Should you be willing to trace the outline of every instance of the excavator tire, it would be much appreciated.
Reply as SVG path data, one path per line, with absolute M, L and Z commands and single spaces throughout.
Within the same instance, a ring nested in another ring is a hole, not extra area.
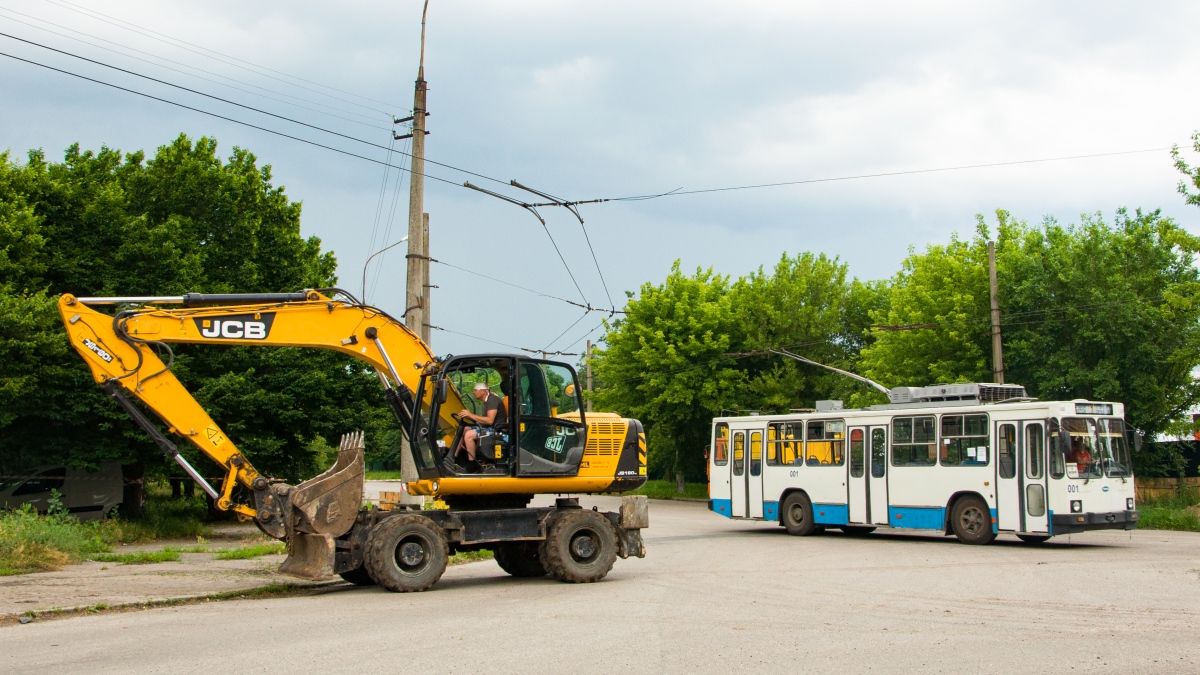
M 557 580 L 572 583 L 591 583 L 603 579 L 611 569 L 617 556 L 617 536 L 611 523 L 605 517 L 594 511 L 578 509 L 563 510 L 554 516 L 548 528 L 546 539 L 541 542 L 539 553 L 548 574 Z
M 357 586 L 370 586 L 375 585 L 375 581 L 371 577 L 364 565 L 355 569 L 340 573 L 339 576 L 345 581 Z
M 525 578 L 541 577 L 546 575 L 547 571 L 541 559 L 539 549 L 539 542 L 512 542 L 497 544 L 493 550 L 496 562 L 503 570 L 514 577 Z
M 365 566 L 370 576 L 377 584 L 392 592 L 414 592 L 427 590 L 437 582 L 444 572 L 448 561 L 447 542 L 441 528 L 428 518 L 420 515 L 404 515 L 389 518 L 375 527 L 368 537 L 364 558 Z

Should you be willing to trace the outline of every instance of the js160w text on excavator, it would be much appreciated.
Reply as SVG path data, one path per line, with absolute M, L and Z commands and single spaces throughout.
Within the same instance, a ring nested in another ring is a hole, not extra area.
M 584 413 L 576 372 L 567 364 L 503 353 L 437 358 L 413 332 L 381 310 L 362 304 L 338 288 L 287 293 L 85 298 L 63 295 L 58 304 L 71 344 L 87 362 L 95 378 L 163 450 L 208 492 L 219 508 L 253 519 L 261 530 L 288 543 L 289 554 L 280 571 L 313 580 L 340 576 L 357 584 L 376 583 L 392 591 L 425 591 L 441 577 L 451 552 L 490 549 L 501 567 L 513 576 L 550 576 L 569 582 L 595 582 L 607 574 L 617 557 L 645 557 L 640 531 L 649 525 L 645 497 L 624 496 L 618 513 L 581 509 L 577 498 L 557 497 L 554 507 L 529 507 L 534 494 L 620 493 L 640 487 L 646 480 L 646 439 L 639 421 L 607 413 Z M 295 487 L 272 481 L 258 472 L 171 372 L 172 343 L 308 347 L 329 349 L 354 356 L 376 369 L 386 399 L 407 439 L 420 478 L 405 485 L 410 494 L 441 498 L 449 510 L 362 508 L 364 479 L 363 434 L 343 436 L 336 463 L 326 472 Z M 169 434 L 180 435 L 221 466 L 226 474 L 218 490 L 187 462 L 170 439 L 131 398 L 136 398 L 165 423 Z M 481 429 L 474 418 L 459 414 L 463 409 L 488 419 L 480 407 L 493 396 L 503 397 L 492 426 Z M 482 382 L 488 396 L 464 396 Z M 464 439 L 476 450 L 473 460 L 466 459 Z M 115 314 L 97 312 L 96 306 L 115 306 Z

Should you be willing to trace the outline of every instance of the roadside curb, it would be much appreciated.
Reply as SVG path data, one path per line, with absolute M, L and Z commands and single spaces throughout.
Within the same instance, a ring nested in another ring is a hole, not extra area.
M 75 616 L 146 610 L 156 608 L 190 604 L 201 602 L 284 597 L 314 592 L 337 586 L 351 586 L 341 579 L 307 584 L 270 584 L 258 587 L 217 593 L 199 594 L 126 603 L 87 605 L 4 614 L 0 615 L 0 628 L 11 625 L 23 625 L 21 619 L 28 619 L 24 624 L 39 621 L 70 618 Z
M 657 497 L 648 497 L 649 499 L 657 501 L 678 501 L 687 502 L 706 503 L 710 500 L 704 498 L 670 497 L 661 498 Z

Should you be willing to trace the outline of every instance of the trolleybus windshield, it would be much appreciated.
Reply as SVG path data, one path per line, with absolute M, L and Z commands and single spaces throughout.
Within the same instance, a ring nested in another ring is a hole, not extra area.
M 1068 432 L 1070 440 L 1068 447 L 1062 449 L 1065 453 L 1066 473 L 1069 478 L 1100 478 L 1103 474 L 1101 457 L 1102 453 L 1097 436 L 1097 424 L 1092 418 L 1063 418 L 1061 423 L 1063 429 Z
M 1101 457 L 1107 476 L 1112 477 L 1126 477 L 1132 474 L 1125 427 L 1123 421 L 1119 419 L 1102 419 L 1098 420 Z

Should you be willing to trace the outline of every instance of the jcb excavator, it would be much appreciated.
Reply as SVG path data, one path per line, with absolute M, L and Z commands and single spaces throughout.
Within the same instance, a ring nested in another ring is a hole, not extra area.
M 649 526 L 645 497 L 623 496 L 619 514 L 581 509 L 576 498 L 558 497 L 553 507 L 529 508 L 533 494 L 621 493 L 642 486 L 646 479 L 646 441 L 640 422 L 608 413 L 584 413 L 575 370 L 566 364 L 501 353 L 437 358 L 415 333 L 379 309 L 358 302 L 344 290 L 324 289 L 287 293 L 83 298 L 63 294 L 58 305 L 72 346 L 82 355 L 98 383 L 222 508 L 254 520 L 263 533 L 288 542 L 289 555 L 280 571 L 305 578 L 321 579 L 339 575 L 355 584 L 378 584 L 392 591 L 425 591 L 442 576 L 450 552 L 492 549 L 500 566 L 513 576 L 550 576 L 567 582 L 592 582 L 605 577 L 617 557 L 645 556 L 639 529 Z M 439 497 L 449 510 L 362 508 L 364 480 L 363 434 L 343 436 L 336 463 L 327 472 L 293 487 L 263 477 L 173 375 L 171 343 L 314 347 L 350 354 L 376 369 L 388 404 L 405 434 L 420 479 L 406 484 L 409 494 Z M 474 419 L 458 414 L 466 408 L 479 412 L 477 399 L 462 394 L 480 382 L 503 396 L 506 424 L 475 431 L 475 459 L 467 461 L 462 438 Z M 129 396 L 139 399 L 168 426 L 168 432 L 183 437 L 224 468 L 225 478 L 217 490 L 180 455 L 176 446 Z M 102 305 L 118 307 L 112 316 L 93 309 Z

